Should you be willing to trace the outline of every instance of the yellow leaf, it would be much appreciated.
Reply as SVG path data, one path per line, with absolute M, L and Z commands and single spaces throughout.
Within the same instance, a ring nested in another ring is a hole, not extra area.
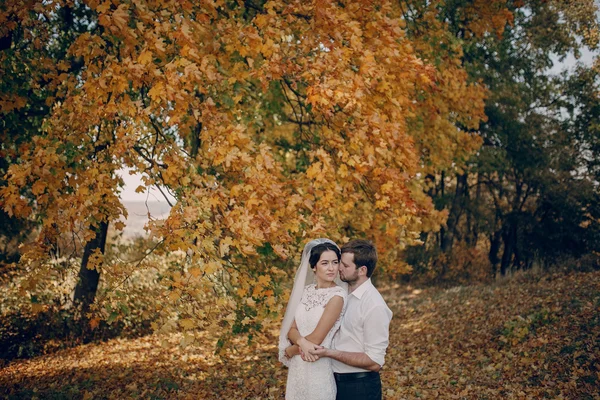
M 195 326 L 195 324 L 193 320 L 189 318 L 187 318 L 179 321 L 179 325 L 185 330 L 190 330 L 194 328 Z
M 138 63 L 145 65 L 149 64 L 153 59 L 153 54 L 151 51 L 147 50 L 145 50 L 139 55 L 137 59 Z
M 149 97 L 156 101 L 162 97 L 164 92 L 164 84 L 160 81 L 154 85 L 150 90 L 148 93 Z
M 277 244 L 273 246 L 273 251 L 283 259 L 285 260 L 288 258 L 288 254 L 285 248 L 281 244 Z
M 253 21 L 254 23 L 257 27 L 262 29 L 263 28 L 268 24 L 267 16 L 259 13 L 254 19 Z
M 218 270 L 220 269 L 221 265 L 219 262 L 215 261 L 210 261 L 212 262 L 207 263 L 205 267 L 205 270 L 206 274 L 212 274 Z
M 31 189 L 33 194 L 37 196 L 38 195 L 42 194 L 45 190 L 46 184 L 45 186 L 45 182 L 38 180 L 33 184 Z
M 321 172 L 321 162 L 315 162 L 307 169 L 306 174 L 308 178 L 312 179 L 318 176 Z
M 193 267 L 189 269 L 189 273 L 195 278 L 198 278 L 201 274 L 202 272 L 200 268 L 196 267 Z
M 268 285 L 271 280 L 270 276 L 262 275 L 258 278 L 258 284 L 261 285 Z
M 105 2 L 98 6 L 96 9 L 97 12 L 103 14 L 101 13 L 105 13 L 110 9 L 111 3 L 110 1 L 105 1 Z
M 163 38 L 157 38 L 154 43 L 157 50 L 161 51 L 159 52 L 163 52 L 166 50 L 164 40 Z
M 195 341 L 195 337 L 192 335 L 186 332 L 187 333 L 184 333 L 183 337 L 180 341 L 180 345 L 183 347 L 187 346 L 191 344 Z
M 229 249 L 233 242 L 232 238 L 228 236 L 221 240 L 221 241 L 219 245 L 220 253 L 221 257 L 223 257 L 229 253 Z
M 128 5 L 126 4 L 121 4 L 114 12 L 112 16 L 113 21 L 120 29 L 124 29 L 126 26 L 128 22 L 129 18 Z
M 169 296 L 168 296 L 171 301 L 173 302 L 177 301 L 180 297 L 180 292 L 177 290 L 170 292 Z

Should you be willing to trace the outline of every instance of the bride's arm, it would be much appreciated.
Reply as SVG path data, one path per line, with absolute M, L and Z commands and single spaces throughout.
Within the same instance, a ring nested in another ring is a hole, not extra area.
M 302 350 L 305 354 L 309 354 L 309 350 L 314 350 L 321 344 L 339 317 L 342 310 L 344 299 L 339 296 L 333 296 L 329 301 L 325 307 L 325 309 L 315 329 L 308 335 L 302 337 L 299 332 L 295 320 L 293 323 L 288 334 L 288 337 L 292 343 L 299 345 Z
M 292 342 L 293 346 L 291 346 L 286 349 L 287 354 L 288 350 L 293 351 L 292 347 L 295 346 L 297 347 L 297 354 L 301 354 L 306 361 L 316 361 L 316 358 L 310 355 L 309 350 L 312 350 L 318 347 L 312 342 L 308 339 L 303 338 L 299 332 L 295 320 L 294 320 L 290 329 L 288 333 L 288 339 Z M 307 358 L 306 354 L 309 354 Z
M 291 345 L 285 349 L 286 356 L 289 358 L 291 358 L 295 356 L 300 354 L 300 349 L 298 345 Z

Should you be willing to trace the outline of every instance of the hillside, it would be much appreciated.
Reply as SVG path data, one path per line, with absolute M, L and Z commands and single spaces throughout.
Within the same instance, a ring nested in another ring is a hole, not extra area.
M 391 329 L 391 343 L 382 375 L 385 399 L 511 399 L 540 398 L 567 399 L 599 399 L 600 375 L 600 272 L 574 274 L 525 275 L 489 286 L 458 287 L 446 290 L 436 289 L 415 290 L 404 287 L 386 287 L 382 291 L 394 313 Z M 7 399 L 42 398 L 46 399 L 71 398 L 98 399 L 110 398 L 283 399 L 286 371 L 276 361 L 277 326 L 273 325 L 249 346 L 243 338 L 234 343 L 234 351 L 220 358 L 214 355 L 216 332 L 203 332 L 204 344 L 181 348 L 178 344 L 181 336 L 151 336 L 130 340 L 119 339 L 85 345 L 29 360 L 14 361 L 0 371 L 0 384 Z

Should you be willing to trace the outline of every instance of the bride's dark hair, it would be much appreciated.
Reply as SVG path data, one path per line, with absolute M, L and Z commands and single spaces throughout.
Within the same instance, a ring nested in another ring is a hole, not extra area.
M 324 243 L 317 245 L 312 248 L 309 260 L 309 264 L 311 268 L 314 268 L 318 262 L 323 252 L 328 251 L 334 251 L 336 254 L 339 262 L 341 256 L 341 252 L 339 248 L 335 245 L 331 243 Z

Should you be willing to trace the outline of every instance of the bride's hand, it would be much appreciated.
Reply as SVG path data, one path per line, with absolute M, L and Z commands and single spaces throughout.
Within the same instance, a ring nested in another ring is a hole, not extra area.
M 320 358 L 317 356 L 312 354 L 313 351 L 320 348 L 320 346 L 316 345 L 305 338 L 302 337 L 298 340 L 298 344 L 303 355 L 302 357 L 305 361 L 312 362 L 316 361 Z
M 298 345 L 293 345 L 286 348 L 285 351 L 286 356 L 291 359 L 293 357 L 300 354 L 300 350 Z

